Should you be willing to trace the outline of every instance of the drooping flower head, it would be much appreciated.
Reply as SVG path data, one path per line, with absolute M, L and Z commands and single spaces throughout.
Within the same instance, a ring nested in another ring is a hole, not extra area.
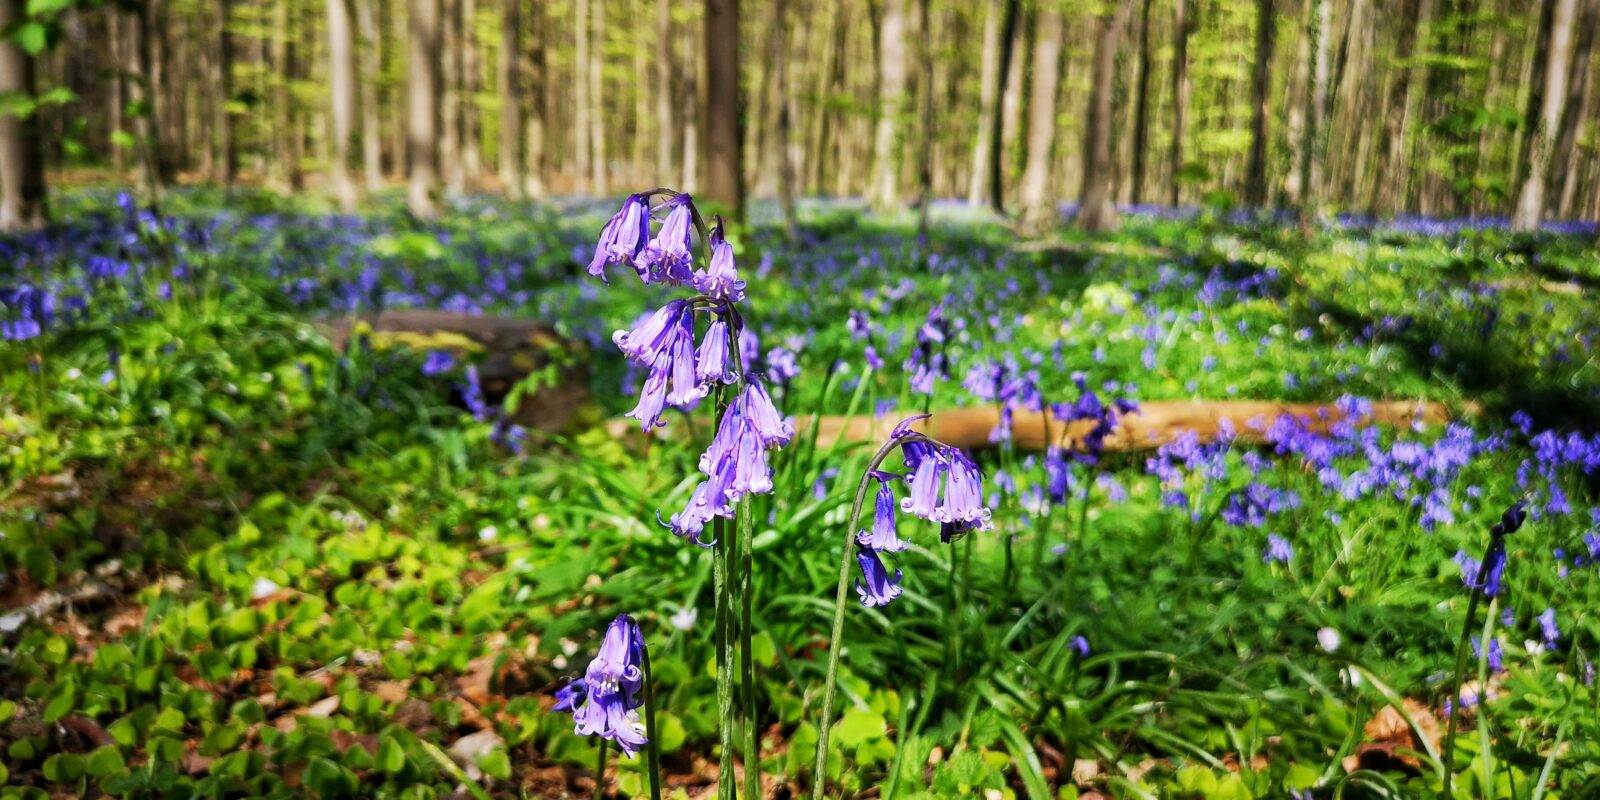
M 878 491 L 876 495 L 873 527 L 870 532 L 863 530 L 858 532 L 857 541 L 859 545 L 879 552 L 897 552 L 905 549 L 909 545 L 897 537 L 895 514 L 897 505 L 889 481 L 898 479 L 899 475 L 875 470 L 870 474 L 878 483 Z
M 605 273 L 605 267 L 614 263 L 632 264 L 648 244 L 650 231 L 650 214 L 647 198 L 639 193 L 628 197 L 618 212 L 610 218 L 602 230 L 592 259 L 587 268 L 588 274 L 608 282 Z
M 643 704 L 643 674 L 644 642 L 638 624 L 626 614 L 619 614 L 608 627 L 599 652 L 589 664 L 584 677 L 558 691 L 556 709 L 573 713 L 576 733 L 580 735 L 598 735 L 613 742 L 630 757 L 648 741 L 636 710 Z
M 633 261 L 636 271 L 645 283 L 685 284 L 693 281 L 692 257 L 693 205 L 691 195 L 679 193 L 663 205 L 670 209 L 656 236 L 637 254 Z
M 857 581 L 856 588 L 864 607 L 874 607 L 886 605 L 900 595 L 903 589 L 898 585 L 902 577 L 901 570 L 897 569 L 891 579 L 877 552 L 866 548 L 857 548 L 857 560 L 864 578 Z
M 708 269 L 694 272 L 692 283 L 695 289 L 709 296 L 733 302 L 744 301 L 746 282 L 738 277 L 732 245 L 725 240 L 723 225 L 720 220 L 708 235 L 711 252 Z

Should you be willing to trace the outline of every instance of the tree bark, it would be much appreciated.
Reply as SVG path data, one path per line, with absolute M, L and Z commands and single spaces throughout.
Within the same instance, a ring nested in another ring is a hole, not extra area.
M 1006 177 L 1015 173 L 1019 166 L 1017 159 L 1018 148 L 1016 144 L 1022 125 L 1023 92 L 1026 82 L 1025 58 L 1017 52 L 1020 41 L 1022 51 L 1027 50 L 1022 18 L 1020 10 L 1013 34 L 1008 40 L 1012 49 L 1006 65 L 1006 73 L 1001 94 L 1000 124 L 994 159 L 995 171 L 991 185 L 994 198 L 994 206 L 997 213 L 1002 213 L 1006 203 L 1005 190 Z
M 546 33 L 546 21 L 540 0 L 535 0 L 530 9 L 530 40 L 525 58 L 519 60 L 522 72 L 526 77 L 527 102 L 526 107 L 524 166 L 526 196 L 536 199 L 543 198 L 547 192 L 545 181 L 546 164 L 545 153 L 547 111 L 548 107 L 545 101 L 547 88 L 547 68 L 545 56 Z
M 706 107 L 707 143 L 706 195 L 709 200 L 725 205 L 733 217 L 742 221 L 744 214 L 744 191 L 742 171 L 743 105 L 739 83 L 738 56 L 739 32 L 739 0 L 705 0 Z
M 603 45 L 605 37 L 604 6 L 605 0 L 589 0 L 593 19 L 590 31 L 591 40 L 588 49 L 590 63 L 588 69 L 589 115 L 591 150 L 592 190 L 596 195 L 603 196 L 607 193 L 609 166 L 605 133 L 608 123 L 616 122 L 605 117 L 604 86 L 603 66 L 604 62 Z
M 878 38 L 878 100 L 873 142 L 873 164 L 869 202 L 877 213 L 891 213 L 899 208 L 898 180 L 901 148 L 900 115 L 906 92 L 906 12 L 904 0 L 885 0 Z
M 438 161 L 446 196 L 458 196 L 464 192 L 464 175 L 462 168 L 460 132 L 462 127 L 461 98 L 461 0 L 440 0 L 440 45 L 438 56 L 440 60 L 439 124 Z
M 1048 192 L 1056 125 L 1056 102 L 1059 84 L 1064 23 L 1060 7 L 1053 2 L 1046 2 L 1040 9 L 1036 27 L 1029 104 L 1026 164 L 1021 183 L 1021 227 L 1031 233 L 1041 233 L 1055 226 L 1057 215 L 1054 197 Z
M 498 54 L 497 75 L 500 104 L 500 114 L 498 162 L 498 177 L 504 193 L 511 199 L 520 199 L 524 192 L 522 115 L 520 77 L 517 63 L 521 46 L 521 27 L 520 14 L 522 0 L 501 0 L 501 46 Z
M 146 16 L 150 11 L 146 5 L 132 10 L 126 17 L 128 40 L 126 44 L 129 103 L 133 109 L 132 122 L 137 162 L 136 185 L 141 193 L 151 197 L 158 195 L 161 188 L 162 174 L 158 166 L 156 110 L 153 100 L 152 84 L 150 80 L 150 52 L 149 21 Z
M 656 0 L 656 46 L 653 50 L 655 62 L 654 87 L 656 121 L 659 127 L 659 134 L 657 138 L 656 173 L 662 182 L 670 181 L 676 162 L 676 137 L 678 128 L 673 100 L 675 66 L 673 29 L 671 12 L 673 0 Z
M 918 176 L 919 180 L 918 214 L 918 240 L 926 241 L 929 233 L 931 206 L 933 199 L 933 144 L 935 136 L 933 111 L 934 79 L 934 36 L 932 24 L 931 0 L 920 0 L 920 53 L 921 75 L 919 89 L 919 98 L 921 125 L 919 140 Z
M 482 129 L 477 98 L 480 86 L 482 68 L 476 34 L 477 0 L 461 0 L 460 31 L 460 76 L 459 88 L 460 122 L 459 137 L 461 154 L 460 169 L 463 175 L 463 188 L 476 188 L 483 174 L 482 154 L 480 137 Z
M 1184 163 L 1184 141 L 1187 134 L 1187 123 L 1190 87 L 1188 72 L 1188 41 L 1194 22 L 1187 13 L 1186 0 L 1174 0 L 1174 55 L 1172 67 L 1173 115 L 1173 128 L 1169 156 L 1170 185 L 1169 204 L 1175 207 L 1181 205 L 1181 193 Z
M 795 101 L 790 90 L 788 55 L 788 0 L 774 0 L 773 46 L 773 65 L 778 106 L 775 133 L 778 162 L 778 197 L 781 216 L 786 236 L 792 241 L 797 240 L 799 234 L 795 193 L 796 174 L 792 130 Z
M 1592 110 L 1593 72 L 1591 60 L 1597 31 L 1600 26 L 1600 3 L 1595 0 L 1582 0 L 1564 109 L 1561 136 L 1554 160 L 1561 188 L 1559 199 L 1554 205 L 1554 210 L 1560 220 L 1572 219 L 1577 188 L 1583 177 L 1582 165 L 1576 151 L 1576 143 L 1584 139 Z
M 707 46 L 696 40 L 693 25 L 686 25 L 682 28 L 685 62 L 682 95 L 687 111 L 684 115 L 682 143 L 682 176 L 681 187 L 686 193 L 699 191 L 701 173 L 700 160 L 703 143 L 700 131 L 706 105 L 703 90 L 705 86 Z
M 354 213 L 359 202 L 359 190 L 349 171 L 349 147 L 354 128 L 355 111 L 357 100 L 353 27 L 350 0 L 327 0 L 329 48 L 331 119 L 331 160 L 330 177 L 334 193 L 344 214 Z
M 1099 17 L 1094 54 L 1094 67 L 1086 119 L 1083 153 L 1082 182 L 1077 225 L 1086 231 L 1101 232 L 1115 229 L 1118 221 L 1113 203 L 1111 182 L 1113 171 L 1111 148 L 1114 86 L 1118 45 L 1127 10 L 1119 3 L 1115 9 L 1109 10 Z
M 1423 82 L 1423 71 L 1416 56 L 1420 47 L 1426 47 L 1429 39 L 1433 0 L 1412 0 L 1406 4 L 1406 17 L 1399 26 L 1399 39 L 1396 50 L 1396 72 L 1384 107 L 1385 121 L 1378 150 L 1379 162 L 1368 212 L 1373 217 L 1392 213 L 1405 198 L 1409 179 L 1408 151 L 1410 122 L 1416 116 Z
M 231 16 L 232 0 L 217 0 L 218 25 L 216 34 L 214 66 L 213 89 L 217 102 L 214 108 L 213 130 L 217 154 L 214 161 L 215 179 L 224 185 L 232 185 L 237 173 L 237 153 L 233 128 L 233 119 L 228 107 L 232 100 L 232 78 L 233 44 L 228 27 Z
M 411 214 L 420 219 L 432 219 L 437 216 L 438 170 L 439 62 L 439 32 L 440 0 L 410 0 L 407 129 L 407 162 L 408 178 L 407 207 Z
M 273 138 L 277 176 L 282 185 L 289 190 L 298 190 L 302 183 L 300 164 L 300 137 L 295 125 L 293 102 L 290 86 L 294 76 L 296 53 L 290 11 L 290 0 L 277 0 L 274 6 L 273 41 L 273 66 L 276 71 L 273 94 Z
M 1549 158 L 1560 128 L 1562 105 L 1566 98 L 1566 84 L 1569 68 L 1576 0 L 1555 0 L 1548 37 L 1540 46 L 1547 47 L 1541 113 L 1537 119 L 1529 121 L 1534 127 L 1529 138 L 1526 174 L 1512 220 L 1512 230 L 1529 231 L 1537 229 L 1543 218 L 1545 186 Z
M 1246 182 L 1246 204 L 1256 209 L 1265 208 L 1268 202 L 1266 167 L 1269 131 L 1270 93 L 1275 24 L 1273 0 L 1257 0 L 1257 13 L 1255 55 L 1252 73 L 1252 87 L 1253 109 L 1251 143 Z
M 377 191 L 382 188 L 383 180 L 381 116 L 378 87 L 381 76 L 381 48 L 373 6 L 376 0 L 354 0 L 359 35 L 360 67 L 359 87 L 362 116 L 361 133 L 364 181 L 368 191 Z
M 1020 0 L 989 0 L 985 19 L 984 40 L 980 79 L 980 108 L 972 168 L 968 189 L 968 203 L 973 206 L 986 205 L 998 212 L 1001 207 L 1001 176 L 1000 163 L 1001 104 L 1009 71 L 1017 20 L 1020 14 Z
M 1129 192 L 1130 202 L 1137 205 L 1141 202 L 1145 175 L 1146 148 L 1148 136 L 1149 77 L 1151 62 L 1151 45 L 1149 33 L 1150 0 L 1143 0 L 1140 16 L 1139 31 L 1140 48 L 1135 96 L 1131 173 Z
M 0 231 L 12 232 L 37 229 L 47 222 L 46 189 L 39 114 L 37 109 L 24 117 L 15 113 L 0 114 Z M 33 58 L 15 41 L 8 36 L 0 38 L 0 95 L 15 94 L 32 99 L 35 95 L 35 71 Z M 0 31 L 26 18 L 25 0 L 0 0 Z

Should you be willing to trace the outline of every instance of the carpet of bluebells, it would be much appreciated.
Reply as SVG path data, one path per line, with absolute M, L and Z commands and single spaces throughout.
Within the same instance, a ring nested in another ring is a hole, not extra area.
M 851 499 L 872 451 L 807 438 L 805 422 L 818 414 L 899 418 L 966 405 L 1105 421 L 1149 401 L 1253 399 L 1327 403 L 1347 419 L 1321 433 L 1291 418 L 1230 420 L 1216 436 L 1185 435 L 1144 451 L 1023 451 L 1002 424 L 974 459 L 991 526 L 951 540 L 902 524 L 896 597 L 851 593 L 827 765 L 829 797 L 1436 797 L 1448 771 L 1455 798 L 1600 797 L 1600 698 L 1593 686 L 1600 609 L 1600 264 L 1590 231 L 1564 227 L 1516 237 L 1492 222 L 1297 220 L 1129 209 L 1117 235 L 1025 241 L 961 205 L 936 205 L 927 237 L 910 220 L 874 219 L 847 202 L 805 203 L 800 241 L 786 242 L 767 208 L 729 236 L 743 281 L 741 352 L 800 433 L 770 457 L 772 492 L 752 496 L 756 707 L 767 796 L 810 792 L 836 576 Z M 708 797 L 719 769 L 711 558 L 664 525 L 697 491 L 705 418 L 667 407 L 665 436 L 619 441 L 606 423 L 634 408 L 649 374 L 612 343 L 664 301 L 658 287 L 587 274 L 596 239 L 617 202 L 458 200 L 439 223 L 418 223 L 390 205 L 366 217 L 338 217 L 303 200 L 193 190 L 165 196 L 158 211 L 108 191 L 62 197 L 53 229 L 0 247 L 0 796 L 583 797 L 594 793 L 595 746 L 556 705 L 593 654 L 648 644 L 655 688 L 655 741 L 669 797 Z M 588 368 L 592 404 L 556 436 L 523 430 L 482 396 L 470 358 L 356 336 L 336 349 L 316 320 L 395 307 L 530 317 L 553 325 Z M 1359 422 L 1373 401 L 1433 400 L 1459 412 L 1451 424 L 1386 427 Z M 618 796 L 644 796 L 644 759 L 613 758 L 606 786 Z M 1526 501 L 1527 521 L 1504 537 L 1490 529 L 1515 502 Z M 620 612 L 639 627 L 606 634 Z M 1458 641 L 1472 666 L 1458 681 Z

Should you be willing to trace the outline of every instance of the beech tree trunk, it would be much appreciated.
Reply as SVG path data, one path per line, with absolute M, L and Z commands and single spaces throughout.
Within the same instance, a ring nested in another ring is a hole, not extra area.
M 1056 219 L 1056 204 L 1049 190 L 1056 122 L 1056 99 L 1058 91 L 1064 23 L 1059 7 L 1054 2 L 1047 2 L 1040 9 L 1037 23 L 1028 114 L 1027 157 L 1021 184 L 1021 227 L 1032 233 L 1042 232 L 1054 226 Z
M 361 130 L 364 181 L 368 191 L 378 191 L 383 185 L 382 138 L 378 85 L 381 78 L 381 42 L 377 33 L 377 25 L 373 6 L 378 0 L 354 0 L 359 36 L 360 65 L 359 90 L 362 115 Z
M 1368 209 L 1370 215 L 1377 216 L 1392 213 L 1399 201 L 1404 199 L 1409 181 L 1408 147 L 1410 122 L 1415 117 L 1420 100 L 1424 74 L 1417 57 L 1419 45 L 1426 47 L 1429 37 L 1433 0 L 1410 0 L 1406 3 L 1405 16 L 1400 24 L 1395 59 L 1398 64 L 1384 108 L 1385 122 L 1378 151 L 1377 179 L 1373 181 L 1373 191 Z
M 548 86 L 545 54 L 546 20 L 539 0 L 535 0 L 530 9 L 530 41 L 526 56 L 522 61 L 522 71 L 527 77 L 526 85 L 528 98 L 523 162 L 526 175 L 525 192 L 531 199 L 543 198 L 547 192 L 545 181 L 546 162 L 545 155 L 547 107 L 545 99 Z
M 231 35 L 228 29 L 231 14 L 232 0 L 217 0 L 218 27 L 216 33 L 213 82 L 213 91 L 217 100 L 212 123 L 216 153 L 213 164 L 215 180 L 225 185 L 231 185 L 237 173 L 237 154 L 233 129 L 233 119 L 228 107 L 232 100 L 232 77 L 233 45 Z
M 348 0 L 327 0 L 329 48 L 331 119 L 331 155 L 330 176 L 333 190 L 343 212 L 354 213 L 359 202 L 359 190 L 349 171 L 349 146 L 353 131 L 357 98 L 352 15 Z
M 742 221 L 744 216 L 743 155 L 743 105 L 739 81 L 739 0 L 705 0 L 706 107 L 707 143 L 706 198 L 727 207 L 735 218 Z
M 1275 28 L 1273 0 L 1257 0 L 1257 17 L 1255 59 L 1252 72 L 1252 86 L 1253 108 L 1251 143 L 1247 172 L 1245 203 L 1256 209 L 1265 208 L 1268 202 L 1266 168 L 1269 131 L 1271 68 Z
M 1113 172 L 1111 146 L 1114 86 L 1118 45 L 1127 10 L 1120 3 L 1115 9 L 1106 11 L 1099 19 L 1094 54 L 1094 67 L 1086 119 L 1083 151 L 1082 184 L 1076 225 L 1087 231 L 1099 232 L 1114 230 L 1118 222 L 1113 200 L 1111 183 Z
M 408 180 L 407 207 L 411 214 L 420 219 L 432 219 L 437 216 L 438 170 L 439 62 L 439 34 L 440 0 L 410 0 L 408 78 L 407 141 L 407 160 Z
M 273 94 L 273 123 L 275 162 L 279 183 L 289 190 L 298 190 L 302 183 L 300 164 L 300 136 L 295 124 L 293 102 L 290 85 L 295 72 L 296 51 L 288 0 L 277 0 L 274 6 L 273 65 L 276 71 Z
M 464 192 L 464 174 L 462 170 L 461 147 L 462 112 L 461 103 L 461 0 L 441 0 L 440 47 L 437 56 L 441 59 L 439 96 L 440 110 L 438 154 L 439 167 L 447 196 L 458 196 Z
M 985 19 L 984 40 L 980 80 L 980 107 L 972 170 L 969 178 L 968 205 L 986 205 L 998 212 L 1002 209 L 1001 182 L 1001 105 L 1010 68 L 1015 30 L 1020 12 L 1020 0 L 989 0 Z
M 1139 31 L 1140 48 L 1136 86 L 1129 198 L 1132 204 L 1139 204 L 1142 199 L 1142 191 L 1145 179 L 1146 151 L 1148 132 L 1149 77 L 1151 61 L 1151 45 L 1149 33 L 1150 0 L 1143 0 L 1140 14 Z
M 460 144 L 460 170 L 462 174 L 462 188 L 476 188 L 483 174 L 481 146 L 481 122 L 476 98 L 480 87 L 481 77 L 480 53 L 476 40 L 477 0 L 462 0 L 459 26 L 460 38 L 460 70 L 458 87 L 460 120 L 458 136 Z
M 872 176 L 868 199 L 873 209 L 880 214 L 895 212 L 899 206 L 898 183 L 901 137 L 899 129 L 900 117 L 906 91 L 906 52 L 907 36 L 904 0 L 885 0 L 878 41 L 878 67 L 879 75 L 877 116 L 874 130 Z
M 1512 230 L 1529 231 L 1537 229 L 1542 221 L 1545 201 L 1545 189 L 1549 158 L 1560 129 L 1562 104 L 1566 97 L 1566 82 L 1568 76 L 1576 0 L 1555 0 L 1548 39 L 1540 45 L 1548 48 L 1546 54 L 1541 109 L 1529 139 L 1527 171 L 1512 220 Z
M 1592 111 L 1593 73 L 1591 60 L 1597 31 L 1600 26 L 1600 3 L 1595 0 L 1581 0 L 1567 95 L 1565 100 L 1561 136 L 1553 162 L 1557 169 L 1551 179 L 1558 180 L 1561 189 L 1559 198 L 1553 206 L 1558 218 L 1565 220 L 1572 219 L 1578 185 L 1583 177 L 1582 162 L 1576 151 L 1576 142 L 1584 140 Z
M 656 41 L 658 46 L 652 50 L 655 63 L 654 85 L 656 123 L 660 126 L 660 134 L 657 138 L 656 169 L 658 185 L 669 184 L 675 165 L 677 123 L 674 112 L 673 93 L 673 77 L 675 73 L 674 44 L 671 12 L 673 0 L 658 0 L 656 6 Z
M 796 205 L 792 123 L 795 105 L 790 88 L 788 58 L 788 0 L 774 0 L 773 47 L 773 66 L 778 107 L 775 131 L 778 166 L 778 197 L 781 215 L 786 236 L 792 241 L 797 239 L 799 234 Z
M 520 13 L 522 0 L 501 0 L 501 45 L 498 55 L 497 72 L 500 106 L 498 165 L 498 176 L 503 191 L 509 198 L 520 199 L 525 191 L 522 156 L 522 120 L 521 93 L 517 62 L 521 44 Z
M 23 116 L 16 113 L 0 113 L 0 231 L 12 232 L 36 229 L 44 225 L 47 217 L 46 191 L 39 111 Z M 34 59 L 9 36 L 0 37 L 0 95 L 12 94 L 30 98 L 35 96 Z M 26 0 L 0 0 L 0 31 L 26 18 Z
M 1181 205 L 1181 188 L 1184 164 L 1184 141 L 1186 136 L 1189 99 L 1189 88 L 1187 43 L 1193 24 L 1187 13 L 1186 0 L 1174 0 L 1174 56 L 1172 65 L 1173 117 L 1173 128 L 1169 154 L 1170 188 L 1169 203 L 1175 207 Z
M 126 66 L 130 105 L 133 109 L 133 132 L 137 157 L 136 184 L 141 193 L 153 197 L 160 193 L 162 174 L 158 164 L 157 120 L 150 77 L 150 45 L 148 7 L 139 7 L 126 15 L 128 39 L 125 50 L 129 60 Z
M 590 164 L 592 172 L 591 189 L 599 197 L 607 194 L 608 167 L 605 131 L 608 125 L 614 122 L 606 118 L 604 96 L 603 63 L 603 45 L 605 34 L 604 11 L 604 0 L 590 0 L 590 8 L 593 18 L 590 30 L 591 40 L 588 47 L 589 64 L 587 72 L 590 113 L 589 118 L 589 135 L 591 146 Z

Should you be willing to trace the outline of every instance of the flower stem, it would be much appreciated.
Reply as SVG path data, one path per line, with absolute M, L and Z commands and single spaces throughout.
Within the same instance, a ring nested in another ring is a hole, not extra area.
M 818 741 L 813 777 L 813 800 L 822 800 L 824 796 L 829 735 L 832 722 L 833 703 L 835 696 L 850 570 L 856 534 L 859 527 L 862 508 L 870 485 L 871 475 L 895 449 L 906 443 L 918 441 L 932 441 L 925 436 L 913 433 L 894 438 L 880 447 L 860 479 L 848 520 L 835 597 L 835 612 L 828 651 L 828 666 L 825 681 L 821 720 L 817 733 Z
M 607 740 L 602 737 L 599 741 L 597 765 L 595 775 L 595 798 L 600 798 L 604 795 L 606 782 L 605 778 L 607 759 Z
M 661 800 L 659 754 L 659 747 L 658 743 L 659 733 L 656 723 L 653 678 L 648 647 L 642 651 L 642 667 L 644 686 L 645 721 L 648 736 L 646 744 L 646 759 L 649 776 L 650 796 L 652 800 Z
M 1477 587 L 1482 585 L 1486 576 L 1489 561 L 1486 557 L 1480 566 L 1471 591 L 1466 617 L 1458 643 L 1454 668 L 1451 674 L 1451 707 L 1441 756 L 1443 771 L 1441 798 L 1450 800 L 1453 775 L 1453 752 L 1459 716 L 1462 712 L 1460 693 L 1461 682 L 1467 666 L 1467 657 L 1473 621 L 1481 596 L 1481 590 Z
M 724 519 L 718 518 L 715 522 L 716 539 L 713 549 L 713 572 L 716 602 L 717 695 L 720 718 L 719 722 L 720 764 L 718 797 L 733 800 L 736 796 L 736 785 L 734 771 L 734 739 L 733 726 L 735 711 L 732 682 L 731 589 L 728 578 L 728 551 L 731 532 Z
M 739 629 L 740 658 L 745 736 L 743 756 L 745 773 L 745 792 L 747 800 L 757 800 L 761 797 L 760 778 L 759 728 L 757 721 L 754 682 L 755 665 L 752 653 L 752 647 L 753 545 L 751 510 L 751 500 L 747 498 L 737 511 L 737 525 L 742 548 L 741 558 L 740 593 L 741 619 Z

